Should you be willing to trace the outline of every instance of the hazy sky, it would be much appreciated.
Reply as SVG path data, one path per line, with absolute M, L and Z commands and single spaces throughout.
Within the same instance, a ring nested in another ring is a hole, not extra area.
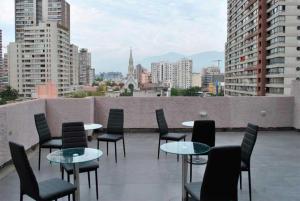
M 171 52 L 178 52 L 186 55 L 210 50 L 224 51 L 226 36 L 226 0 L 68 0 L 71 6 L 71 42 L 79 46 L 90 49 L 92 53 L 92 65 L 96 68 L 96 72 L 103 71 L 117 71 L 126 72 L 128 64 L 129 48 L 133 48 L 134 63 L 136 64 L 146 57 L 159 55 Z M 10 42 L 14 42 L 14 0 L 0 0 L 1 9 L 0 16 L 0 27 L 3 31 L 3 42 L 5 47 Z

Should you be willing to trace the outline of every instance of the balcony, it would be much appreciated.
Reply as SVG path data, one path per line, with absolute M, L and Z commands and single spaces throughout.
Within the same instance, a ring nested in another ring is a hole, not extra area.
M 261 128 L 252 158 L 252 174 L 253 200 L 298 200 L 298 187 L 300 183 L 300 165 L 298 161 L 300 150 L 300 136 L 296 129 L 300 129 L 300 82 L 293 82 L 293 96 L 283 97 L 209 97 L 205 98 L 195 97 L 169 97 L 139 98 L 125 97 L 115 98 L 95 97 L 80 99 L 42 99 L 0 106 L 0 122 L 1 126 L 0 141 L 0 177 L 0 190 L 1 200 L 12 201 L 19 199 L 19 179 L 11 164 L 8 146 L 8 140 L 23 144 L 27 148 L 32 167 L 38 180 L 42 180 L 60 176 L 59 165 L 49 164 L 46 159 L 47 151 L 42 152 L 41 172 L 37 170 L 37 151 L 36 146 L 38 138 L 34 123 L 33 115 L 42 112 L 46 113 L 50 129 L 54 136 L 59 136 L 62 122 L 77 121 L 102 123 L 106 127 L 109 108 L 123 108 L 125 113 L 125 136 L 127 152 L 126 158 L 122 157 L 120 148 L 118 164 L 114 164 L 113 149 L 106 158 L 105 144 L 99 144 L 104 153 L 100 160 L 99 179 L 99 200 L 106 201 L 126 201 L 143 200 L 156 201 L 180 200 L 181 170 L 181 163 L 176 161 L 176 156 L 161 154 L 160 160 L 156 159 L 158 139 L 155 109 L 164 108 L 169 127 L 173 130 L 190 133 L 190 129 L 181 126 L 181 121 L 200 119 L 203 111 L 207 113 L 207 119 L 215 119 L 217 128 L 216 145 L 233 145 L 240 144 L 243 136 L 243 129 L 248 122 L 258 124 Z M 92 188 L 88 189 L 87 180 L 83 173 L 81 181 L 81 194 L 82 200 L 96 200 L 93 173 L 91 180 Z M 239 190 L 239 200 L 249 201 L 247 179 L 245 174 L 243 182 L 243 190 Z M 193 181 L 202 181 L 204 166 L 194 167 Z M 94 139 L 88 146 L 96 148 L 96 143 Z M 30 200 L 26 196 L 24 200 Z

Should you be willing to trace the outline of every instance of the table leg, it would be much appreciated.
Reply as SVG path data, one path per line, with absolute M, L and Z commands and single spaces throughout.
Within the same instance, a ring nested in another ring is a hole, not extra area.
M 86 132 L 85 130 L 88 141 L 92 141 L 92 138 L 93 130 L 86 130 Z
M 74 168 L 73 166 L 74 170 L 73 169 L 74 173 L 74 183 L 76 187 L 77 188 L 75 193 L 76 199 L 76 201 L 80 201 L 80 184 L 79 169 L 79 163 L 74 163 Z
M 187 159 L 187 155 L 182 155 L 182 201 L 186 201 L 187 200 L 186 196 L 186 192 L 184 187 L 187 182 L 187 161 L 186 163 Z

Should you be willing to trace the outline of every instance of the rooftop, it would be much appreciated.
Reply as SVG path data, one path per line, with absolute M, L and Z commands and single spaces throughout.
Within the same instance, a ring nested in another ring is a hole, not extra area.
M 141 200 L 152 201 L 179 201 L 181 198 L 181 161 L 177 162 L 175 155 L 169 155 L 161 154 L 160 160 L 157 160 L 158 133 L 128 134 L 128 132 L 125 136 L 127 152 L 127 157 L 123 159 L 121 145 L 118 151 L 119 152 L 118 163 L 115 163 L 113 146 L 110 146 L 110 152 L 108 158 L 106 155 L 106 143 L 99 144 L 104 153 L 100 160 L 99 179 L 99 200 L 104 201 L 137 201 Z M 280 200 L 285 200 L 294 201 L 299 200 L 300 170 L 299 156 L 300 154 L 300 136 L 299 132 L 293 131 L 260 131 L 252 157 L 252 192 L 254 201 Z M 39 181 L 55 177 L 60 177 L 59 165 L 54 164 L 50 165 L 46 160 L 47 150 L 43 150 L 41 171 L 38 171 L 38 155 L 36 150 L 30 156 L 30 162 L 37 178 Z M 10 201 L 14 201 L 19 199 L 19 179 L 15 171 L 14 171 L 0 181 L 0 190 L 1 200 Z M 218 132 L 216 135 L 216 145 L 225 145 L 240 144 L 243 137 L 243 132 Z M 94 181 L 94 174 L 91 174 L 91 189 L 88 188 L 87 179 L 85 174 L 81 174 L 81 196 L 82 200 L 89 201 L 96 200 Z M 249 201 L 248 192 L 247 173 L 244 173 L 243 180 L 243 189 L 239 191 L 239 200 L 244 201 Z M 193 166 L 193 181 L 201 181 L 205 166 Z M 95 140 L 89 144 L 89 147 L 97 148 Z M 30 200 L 26 195 L 24 201 Z M 67 198 L 61 200 L 67 200 Z

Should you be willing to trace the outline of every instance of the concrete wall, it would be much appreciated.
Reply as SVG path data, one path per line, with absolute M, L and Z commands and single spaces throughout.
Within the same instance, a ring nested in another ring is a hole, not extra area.
M 195 97 L 159 97 L 135 98 L 129 97 L 109 98 L 95 97 L 95 121 L 102 124 L 106 127 L 107 123 L 108 113 L 110 108 L 123 108 L 125 112 L 125 128 L 157 128 L 155 110 L 160 108 L 164 109 L 169 128 L 182 128 L 181 122 L 191 120 L 201 119 L 200 114 L 202 112 L 207 112 L 207 119 L 215 119 L 217 128 L 234 128 L 245 127 L 248 122 L 251 122 L 257 124 L 261 127 L 293 127 L 294 124 L 293 119 L 294 97 L 209 97 L 205 98 Z
M 293 127 L 296 129 L 300 129 L 300 81 L 293 81 L 292 84 L 292 92 L 291 90 L 293 97 L 294 95 L 294 105 L 293 122 Z
M 39 113 L 45 113 L 45 100 L 41 100 L 37 100 L 11 104 L 3 106 L 0 106 L 0 166 L 6 162 L 11 159 L 10 152 L 8 142 L 11 141 L 19 143 L 25 146 L 26 149 L 30 148 L 34 144 L 38 143 L 38 136 L 35 125 L 34 120 L 34 114 Z
M 48 99 L 46 103 L 46 111 L 47 119 L 51 132 L 52 136 L 61 136 L 61 127 L 63 122 L 81 121 L 85 123 L 90 123 L 94 122 L 94 98 L 69 98 L 65 99 L 63 98 L 60 98 L 56 99 Z

